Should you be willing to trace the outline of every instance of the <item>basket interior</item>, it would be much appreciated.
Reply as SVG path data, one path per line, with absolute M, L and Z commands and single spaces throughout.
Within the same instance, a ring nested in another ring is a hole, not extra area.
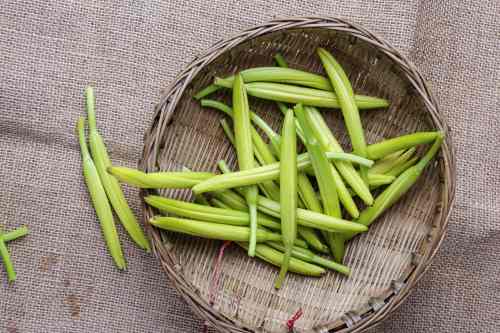
M 214 308 L 226 317 L 238 322 L 244 327 L 272 332 L 286 332 L 285 321 L 301 307 L 304 315 L 294 324 L 298 332 L 320 327 L 339 318 L 348 311 L 357 309 L 389 289 L 392 281 L 401 277 L 411 264 L 412 254 L 422 252 L 423 242 L 431 228 L 442 189 L 439 179 L 439 169 L 434 162 L 404 198 L 374 223 L 368 232 L 352 240 L 348 245 L 345 263 L 352 268 L 352 277 L 346 278 L 332 271 L 322 278 L 307 278 L 289 273 L 281 290 L 277 291 L 272 287 L 279 270 L 257 259 L 247 258 L 245 251 L 233 245 L 226 250 L 221 265 L 221 271 L 218 284 L 213 283 L 214 264 L 221 242 L 167 233 L 165 239 L 169 246 L 169 250 L 182 278 L 192 285 L 201 298 L 208 302 L 210 290 L 213 290 Z M 223 114 L 215 110 L 202 108 L 191 96 L 197 91 L 211 82 L 214 76 L 224 76 L 249 67 L 273 65 L 272 57 L 280 51 L 292 67 L 324 74 L 315 50 L 320 46 L 330 50 L 344 67 L 357 93 L 384 97 L 391 101 L 390 108 L 382 110 L 360 111 L 368 143 L 373 143 L 383 139 L 415 131 L 433 129 L 432 123 L 419 96 L 395 63 L 369 43 L 342 32 L 315 29 L 283 31 L 266 35 L 236 46 L 216 59 L 201 71 L 185 91 L 161 140 L 157 162 L 160 170 L 178 170 L 183 166 L 195 170 L 216 170 L 216 161 L 224 159 L 235 168 L 235 152 L 218 124 Z M 250 98 L 250 107 L 279 131 L 282 116 L 274 103 Z M 331 129 L 346 151 L 351 150 L 340 111 L 323 109 L 323 113 Z M 162 194 L 170 197 L 190 200 L 191 192 L 183 190 L 164 190 Z M 222 92 L 210 97 L 230 102 L 230 92 Z

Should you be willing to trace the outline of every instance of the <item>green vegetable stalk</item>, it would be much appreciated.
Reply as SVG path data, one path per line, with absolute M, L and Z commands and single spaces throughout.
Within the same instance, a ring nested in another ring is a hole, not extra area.
M 250 224 L 250 217 L 248 213 L 248 209 L 244 211 L 229 209 L 224 209 L 202 205 L 194 203 L 177 200 L 155 195 L 149 195 L 144 198 L 145 202 L 151 206 L 156 208 L 163 212 L 180 216 L 192 219 L 224 224 L 247 226 Z M 273 229 L 278 230 L 282 229 L 280 223 L 273 219 L 262 214 L 257 216 L 257 220 L 258 224 Z M 222 199 L 221 202 L 225 203 Z
M 251 130 L 250 117 L 247 94 L 241 75 L 237 75 L 234 81 L 233 94 L 233 115 L 235 139 L 235 144 L 238 160 L 239 167 L 242 171 L 254 168 L 254 157 Z M 250 233 L 248 255 L 252 257 L 255 255 L 256 238 L 257 228 L 257 211 L 256 204 L 258 192 L 257 186 L 253 185 L 246 189 L 245 197 L 249 208 L 250 220 Z
M 150 219 L 152 225 L 162 229 L 194 236 L 211 239 L 237 241 L 246 241 L 249 239 L 251 231 L 249 227 L 222 224 L 174 217 L 167 217 L 157 216 Z M 271 232 L 257 228 L 255 235 L 256 242 L 277 241 L 281 241 L 281 234 Z
M 293 109 L 296 115 L 303 132 L 305 139 L 305 144 L 309 154 L 315 175 L 318 181 L 318 185 L 320 189 L 320 195 L 322 199 L 323 207 L 325 214 L 331 216 L 340 217 L 341 213 L 334 179 L 332 171 L 332 167 L 329 162 L 324 151 L 321 148 L 310 126 L 305 112 L 301 104 L 299 104 Z
M 418 156 L 415 156 L 410 159 L 402 163 L 395 166 L 390 170 L 386 173 L 386 175 L 396 177 L 398 176 L 405 171 L 410 167 L 414 165 L 418 160 Z
M 6 246 L 6 241 L 3 234 L 1 228 L 0 231 L 0 255 L 2 259 L 4 267 L 7 273 L 9 283 L 11 283 L 15 281 L 17 276 L 11 259 L 10 254 Z
M 274 59 L 278 66 L 283 68 L 287 68 L 289 67 L 286 61 L 282 55 L 283 54 L 277 53 L 274 57 Z
M 301 225 L 321 230 L 343 233 L 345 232 L 349 233 L 354 229 L 358 230 L 354 232 L 363 232 L 367 230 L 367 227 L 358 223 L 330 216 L 304 209 L 297 208 L 297 223 Z M 280 203 L 273 201 L 262 196 L 258 196 L 258 209 L 265 214 L 275 217 L 280 217 L 281 207 Z
M 198 194 L 210 191 L 215 191 L 234 187 L 238 187 L 258 184 L 264 181 L 277 179 L 279 175 L 280 162 L 247 170 L 246 170 L 215 176 L 196 185 L 192 188 L 193 192 Z M 332 160 L 338 160 L 347 161 L 370 167 L 374 163 L 371 161 L 366 159 L 352 154 L 336 152 L 327 152 L 326 155 L 327 159 Z M 308 153 L 298 155 L 297 160 L 297 167 L 300 172 L 311 166 L 311 161 Z
M 110 174 L 120 181 L 140 188 L 149 189 L 172 188 L 190 188 L 202 181 L 210 178 L 214 176 L 214 174 L 209 172 L 159 172 L 145 173 L 139 170 L 123 167 L 112 166 L 107 168 L 108 173 Z
M 370 159 L 378 159 L 403 149 L 408 149 L 415 146 L 422 144 L 427 144 L 433 142 L 441 135 L 440 132 L 416 132 L 416 133 L 405 135 L 399 137 L 393 138 L 369 145 L 367 148 L 367 153 Z
M 245 83 L 258 82 L 269 82 L 280 83 L 303 86 L 322 90 L 333 91 L 333 90 L 328 79 L 320 75 L 295 69 L 279 67 L 256 67 L 241 71 L 241 74 Z M 232 84 L 234 80 L 234 76 L 230 76 L 223 79 L 223 83 L 226 85 Z
M 384 185 L 391 184 L 395 179 L 395 177 L 391 175 L 383 174 L 374 174 L 370 173 L 369 175 L 368 173 L 368 182 L 371 187 L 378 187 Z
M 94 92 L 92 87 L 87 87 L 85 91 L 86 99 L 86 105 L 88 117 L 89 131 L 89 144 L 92 157 L 100 179 L 111 204 L 127 232 L 137 245 L 148 252 L 150 251 L 149 243 L 142 230 L 127 202 L 118 181 L 107 172 L 108 167 L 112 166 L 103 140 L 97 130 L 95 112 L 95 101 Z
M 369 173 L 378 174 L 385 174 L 392 169 L 397 166 L 403 164 L 411 158 L 416 151 L 415 146 L 407 150 L 401 150 L 389 155 L 394 157 L 392 158 L 388 158 L 379 160 L 375 162 L 373 166 L 368 171 Z M 392 155 L 397 154 L 399 155 Z
M 87 147 L 84 130 L 84 118 L 80 117 L 77 125 L 77 129 L 81 151 L 83 172 L 84 177 L 88 190 L 98 218 L 100 222 L 103 235 L 109 251 L 116 265 L 120 269 L 126 269 L 126 264 L 116 229 L 111 208 L 97 170 L 91 157 Z
M 333 92 L 329 91 L 297 86 L 278 83 L 264 82 L 252 82 L 244 85 L 248 95 L 263 99 L 288 103 L 292 104 L 296 104 L 300 103 L 306 105 L 328 108 L 339 108 L 340 106 L 338 98 Z M 360 95 L 355 95 L 356 106 L 360 109 L 370 109 L 388 107 L 387 100 L 375 97 Z M 223 87 L 232 88 L 232 82 L 224 79 L 216 79 L 215 84 Z
M 323 275 L 327 272 L 323 268 L 296 258 L 291 258 L 289 263 L 288 270 L 295 273 L 300 274 L 307 276 L 314 276 L 318 277 Z M 256 256 L 265 261 L 273 265 L 280 267 L 284 259 L 284 254 L 281 252 L 265 244 L 257 244 L 256 249 Z M 237 244 L 245 249 L 248 249 L 248 244 L 240 242 Z
M 207 96 L 223 88 L 219 86 L 214 84 L 210 84 L 210 85 L 206 87 L 197 93 L 193 96 L 196 100 L 198 100 Z
M 327 259 L 317 255 L 313 252 L 309 250 L 294 246 L 291 253 L 292 257 L 311 263 L 336 271 L 345 275 L 349 276 L 351 272 L 349 267 L 346 266 Z M 285 248 L 281 243 L 277 242 L 268 242 L 266 244 L 282 252 L 285 252 Z
M 352 88 L 347 76 L 342 67 L 330 53 L 322 48 L 318 48 L 318 54 L 321 60 L 336 94 L 340 105 L 344 120 L 352 145 L 354 153 L 363 157 L 367 157 L 367 147 L 358 108 Z M 367 168 L 361 167 L 361 175 L 367 184 Z
M 2 235 L 4 242 L 9 242 L 25 236 L 29 234 L 29 229 L 25 226 L 23 226 L 9 232 L 7 232 Z
M 280 288 L 287 272 L 292 252 L 294 242 L 297 236 L 297 224 L 296 220 L 297 200 L 297 151 L 295 122 L 292 110 L 289 110 L 285 116 L 282 133 L 282 140 L 280 160 L 281 160 L 280 167 L 280 200 L 282 208 L 280 212 L 281 218 L 281 225 L 282 239 L 285 249 L 285 256 L 282 262 L 280 273 L 275 283 L 275 288 L 278 289 Z
M 220 200 L 216 198 L 212 198 L 209 203 L 209 205 L 214 207 L 226 209 L 230 209 L 230 207 L 226 204 Z

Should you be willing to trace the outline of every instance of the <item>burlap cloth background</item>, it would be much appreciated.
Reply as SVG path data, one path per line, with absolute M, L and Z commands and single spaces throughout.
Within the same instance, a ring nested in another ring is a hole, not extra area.
M 447 237 L 431 268 L 412 295 L 393 316 L 372 332 L 500 332 L 500 180 L 499 39 L 500 1 L 395 1 L 252 1 L 245 4 L 230 1 L 20 1 L 2 0 L 0 7 L 0 224 L 10 229 L 22 224 L 30 225 L 32 236 L 9 244 L 19 276 L 14 286 L 7 286 L 3 267 L 0 271 L 0 332 L 200 332 L 202 325 L 168 283 L 154 258 L 139 251 L 122 233 L 130 269 L 122 274 L 115 269 L 106 253 L 98 226 L 81 177 L 80 160 L 74 129 L 77 116 L 83 113 L 82 91 L 89 82 L 97 86 L 98 120 L 114 161 L 121 165 L 135 166 L 142 148 L 142 137 L 161 91 L 193 56 L 216 41 L 246 27 L 266 21 L 274 16 L 316 14 L 341 16 L 364 25 L 386 38 L 411 58 L 430 82 L 450 123 L 458 156 L 458 184 L 457 199 Z M 128 190 L 130 201 L 138 212 L 139 204 L 136 191 Z

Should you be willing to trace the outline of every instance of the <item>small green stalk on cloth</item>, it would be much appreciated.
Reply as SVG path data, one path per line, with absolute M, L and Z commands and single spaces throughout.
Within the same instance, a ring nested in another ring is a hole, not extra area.
M 83 173 L 84 177 L 89 193 L 92 202 L 97 216 L 99 220 L 104 238 L 109 251 L 116 265 L 120 269 L 126 269 L 126 263 L 118 236 L 111 208 L 103 186 L 97 170 L 91 157 L 87 147 L 84 129 L 84 125 L 85 121 L 83 117 L 80 117 L 77 126 L 77 131 L 81 150 Z
M 29 234 L 29 230 L 26 226 L 22 226 L 10 232 L 7 232 L 2 235 L 3 237 L 4 242 L 9 242 L 25 236 Z
M 0 256 L 2 259 L 3 264 L 8 278 L 9 283 L 15 282 L 17 275 L 14 268 L 10 254 L 6 246 L 6 240 L 4 239 L 4 235 L 2 230 L 0 227 Z
M 95 99 L 93 87 L 87 87 L 85 91 L 86 103 L 86 107 L 88 116 L 89 132 L 89 143 L 91 154 L 101 181 L 108 198 L 113 208 L 118 216 L 126 231 L 138 246 L 148 252 L 150 252 L 150 245 L 143 231 L 128 204 L 118 181 L 108 173 L 107 169 L 112 166 L 103 140 L 97 129 L 95 111 Z

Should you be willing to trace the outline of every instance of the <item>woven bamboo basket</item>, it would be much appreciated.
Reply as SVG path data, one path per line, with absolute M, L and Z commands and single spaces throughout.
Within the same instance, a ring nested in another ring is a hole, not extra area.
M 148 225 L 155 252 L 172 283 L 200 317 L 209 325 L 222 332 L 287 332 L 286 320 L 300 308 L 304 313 L 294 326 L 295 332 L 361 332 L 386 318 L 408 295 L 431 262 L 444 236 L 455 192 L 455 165 L 449 130 L 427 85 L 415 66 L 390 45 L 364 28 L 337 18 L 319 17 L 295 17 L 275 20 L 241 32 L 228 39 L 218 42 L 201 54 L 181 72 L 164 93 L 146 135 L 140 167 L 147 171 L 190 169 L 216 171 L 216 161 L 223 159 L 235 166 L 235 153 L 217 123 L 222 116 L 216 111 L 202 108 L 192 97 L 195 92 L 209 84 L 215 76 L 224 76 L 249 67 L 272 65 L 272 56 L 281 51 L 291 67 L 322 73 L 322 67 L 314 51 L 320 46 L 330 50 L 345 68 L 356 92 L 386 98 L 391 102 L 389 109 L 362 112 L 362 120 L 369 143 L 419 130 L 438 129 L 446 133 L 446 139 L 438 157 L 407 195 L 381 217 L 367 232 L 349 243 L 345 263 L 352 268 L 353 274 L 348 279 L 332 272 L 318 279 L 289 274 L 281 291 L 272 288 L 278 269 L 255 259 L 247 257 L 245 251 L 233 246 L 227 249 L 220 264 L 220 274 L 214 280 L 214 264 L 222 243 L 162 232 Z M 273 103 L 251 99 L 251 107 L 276 129 L 280 127 L 281 115 Z M 324 110 L 324 114 L 329 125 L 346 150 L 350 149 L 341 115 L 338 110 Z M 162 195 L 189 200 L 191 195 L 187 190 L 163 190 Z M 144 205 L 144 222 L 157 212 Z M 227 93 L 216 97 L 227 98 Z

